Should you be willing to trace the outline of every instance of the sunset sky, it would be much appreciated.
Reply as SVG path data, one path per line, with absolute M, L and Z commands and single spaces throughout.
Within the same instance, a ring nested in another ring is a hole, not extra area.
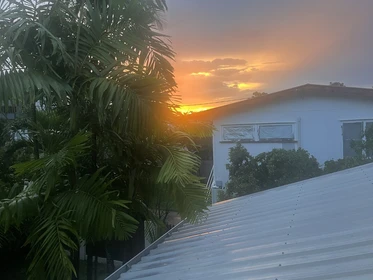
M 233 101 L 250 97 L 253 91 L 264 91 L 269 93 L 307 83 L 328 84 L 333 81 L 342 82 L 349 86 L 373 87 L 373 0 L 216 0 L 167 0 L 169 10 L 165 17 L 164 33 L 171 36 L 172 45 L 177 54 L 174 65 L 176 80 L 178 84 L 178 93 L 182 98 L 181 104 L 193 104 L 183 110 L 199 110 L 226 104 Z

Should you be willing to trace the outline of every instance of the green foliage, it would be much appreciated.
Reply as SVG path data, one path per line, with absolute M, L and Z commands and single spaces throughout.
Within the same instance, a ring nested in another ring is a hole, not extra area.
M 87 241 L 96 241 L 104 239 L 112 239 L 113 237 L 119 240 L 123 240 L 128 238 L 130 234 L 135 232 L 137 221 L 126 213 L 130 201 L 120 200 L 118 191 L 110 191 L 110 186 L 112 182 L 107 179 L 108 175 L 104 177 L 100 176 L 103 171 L 99 170 L 91 176 L 86 175 L 79 179 L 75 189 L 66 191 L 58 195 L 53 199 L 53 203 L 59 209 L 66 211 L 66 217 L 73 221 L 77 224 L 79 235 L 87 237 Z
M 252 93 L 252 98 L 255 98 L 265 96 L 269 94 L 265 92 L 260 92 L 256 91 Z
M 326 174 L 339 171 L 372 162 L 373 158 L 372 159 L 373 151 L 373 126 L 371 125 L 365 130 L 362 136 L 362 139 L 357 141 L 352 141 L 351 146 L 356 152 L 356 156 L 352 157 L 347 157 L 342 159 L 325 161 L 324 166 L 324 173 Z
M 11 188 L 14 183 L 14 179 L 11 172 L 10 167 L 11 164 L 5 153 L 5 146 L 8 141 L 9 141 L 10 137 L 6 131 L 6 120 L 4 119 L 0 119 L 0 199 L 3 198 L 7 197 L 8 194 Z
M 311 156 L 308 152 L 302 149 L 292 150 L 275 149 L 270 152 L 259 154 L 255 159 L 257 166 L 256 177 L 260 184 L 260 189 L 268 189 L 288 184 L 321 175 L 322 172 L 315 157 Z
M 367 160 L 363 159 L 360 157 L 346 157 L 346 158 L 335 160 L 330 160 L 325 162 L 324 165 L 324 173 L 326 174 L 335 172 L 355 167 L 370 162 Z
M 236 196 L 240 196 L 288 184 L 321 175 L 322 172 L 316 159 L 303 149 L 293 150 L 274 149 L 270 152 L 262 153 L 253 158 L 239 142 L 235 147 L 231 148 L 229 154 L 229 164 L 226 165 L 229 172 L 229 180 L 226 186 L 226 192 L 218 194 L 220 199 L 228 199 Z
M 365 130 L 362 141 L 362 146 L 361 148 L 364 152 L 365 157 L 368 159 L 372 159 L 373 153 L 373 125 L 371 125 Z
M 37 218 L 34 223 L 34 227 L 28 239 L 26 244 L 30 243 L 32 245 L 30 253 L 33 259 L 28 269 L 32 279 L 38 279 L 47 277 L 51 279 L 57 279 L 61 278 L 68 279 L 71 277 L 71 271 L 76 274 L 75 270 L 67 253 L 67 250 L 78 250 L 76 243 L 78 238 L 78 234 L 73 225 L 72 221 L 66 218 L 64 213 L 57 213 L 52 216 L 42 217 Z
M 219 192 L 218 199 L 223 200 L 256 192 L 292 183 L 322 175 L 335 172 L 354 167 L 371 162 L 372 160 L 371 156 L 373 151 L 373 126 L 366 131 L 362 140 L 354 143 L 356 149 L 362 156 L 351 157 L 335 160 L 325 161 L 323 170 L 320 168 L 317 160 L 306 151 L 302 149 L 292 150 L 275 149 L 270 152 L 264 152 L 253 158 L 248 152 L 239 142 L 236 146 L 230 149 L 229 156 L 229 164 L 226 165 L 229 172 L 229 180 L 226 186 L 226 190 Z
M 0 187 L 4 190 L 0 202 L 0 225 L 6 232 L 1 238 L 19 227 L 27 227 L 22 237 L 28 240 L 30 266 L 27 277 L 38 279 L 70 279 L 74 271 L 69 255 L 78 249 L 79 240 L 92 241 L 129 238 L 136 228 L 135 216 L 158 222 L 156 212 L 160 210 L 177 210 L 182 217 L 194 222 L 204 215 L 208 205 L 207 190 L 196 175 L 200 161 L 197 155 L 198 147 L 191 138 L 211 136 L 212 125 L 189 121 L 175 111 L 173 96 L 176 86 L 170 61 L 175 55 L 160 31 L 161 15 L 167 8 L 163 0 L 54 0 L 50 1 L 16 0 L 3 2 L 0 6 L 0 103 L 14 105 L 22 110 L 22 116 L 4 130 L 13 132 L 26 131 L 26 136 L 19 140 L 8 138 L 0 152 Z
M 136 221 L 128 213 L 127 201 L 122 200 L 118 195 L 117 191 L 109 191 L 112 181 L 108 179 L 108 175 L 102 176 L 100 170 L 92 175 L 84 175 L 75 182 L 66 178 L 75 175 L 70 173 L 77 164 L 77 160 L 87 153 L 87 144 L 90 134 L 79 133 L 64 143 L 55 143 L 61 147 L 56 154 L 47 154 L 44 150 L 44 157 L 15 165 L 16 175 L 30 179 L 30 183 L 12 198 L 0 200 L 0 220 L 6 231 L 13 227 L 18 227 L 30 220 L 33 220 L 26 243 L 32 247 L 29 255 L 32 260 L 28 272 L 31 278 L 39 279 L 43 277 L 57 279 L 61 275 L 67 280 L 74 271 L 68 252 L 76 250 L 81 237 L 87 240 L 99 240 L 115 238 L 121 239 L 128 238 L 136 229 Z
M 356 160 L 362 160 L 363 163 L 366 160 L 371 159 L 373 154 L 373 125 L 370 125 L 370 126 L 366 128 L 362 136 L 361 140 L 356 140 L 351 142 L 351 147 L 355 150 L 357 157 L 356 155 Z
M 256 192 L 259 188 L 258 182 L 255 176 L 256 165 L 254 159 L 242 145 L 243 144 L 238 143 L 235 147 L 230 149 L 229 154 L 230 163 L 226 166 L 229 172 L 229 181 L 227 184 L 227 190 L 226 195 L 229 197 L 241 196 L 250 193 Z

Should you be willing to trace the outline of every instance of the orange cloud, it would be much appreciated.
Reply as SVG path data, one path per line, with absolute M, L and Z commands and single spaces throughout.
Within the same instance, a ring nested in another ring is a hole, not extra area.
M 269 69 L 273 66 L 275 66 L 280 62 L 271 62 L 275 60 L 261 61 L 260 59 L 248 61 L 247 59 L 229 58 L 220 58 L 209 60 L 191 60 L 187 61 L 183 60 L 175 64 L 175 75 L 178 86 L 178 93 L 182 98 L 178 111 L 183 113 L 203 111 L 217 106 L 221 106 L 249 96 L 255 91 L 264 89 L 262 88 L 266 81 L 263 77 L 268 74 L 261 69 Z M 253 71 L 254 64 L 258 70 Z
M 211 73 L 207 72 L 194 72 L 189 75 L 194 76 L 202 76 L 207 77 L 211 76 Z

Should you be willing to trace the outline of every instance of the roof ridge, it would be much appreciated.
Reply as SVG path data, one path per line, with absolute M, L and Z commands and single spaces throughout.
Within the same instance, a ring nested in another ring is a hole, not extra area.
M 309 89 L 318 88 L 326 92 L 314 92 L 315 94 L 319 93 L 328 94 L 338 94 L 335 92 L 341 93 L 341 97 L 352 97 L 373 98 L 373 88 L 365 88 L 341 86 L 325 85 L 307 83 L 302 85 L 274 92 L 261 96 L 253 98 L 249 98 L 241 101 L 235 102 L 203 111 L 190 114 L 190 117 L 194 118 L 197 117 L 205 118 L 211 115 L 209 121 L 214 117 L 218 117 L 223 114 L 229 113 L 230 110 L 234 109 L 234 113 L 238 110 L 242 109 L 243 106 L 249 106 L 265 104 L 268 102 L 270 102 L 279 97 L 283 98 L 285 97 L 289 97 L 303 89 L 305 90 Z

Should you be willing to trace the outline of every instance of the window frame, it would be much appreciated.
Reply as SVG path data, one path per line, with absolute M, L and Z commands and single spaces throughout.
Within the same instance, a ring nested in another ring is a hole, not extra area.
M 343 132 L 343 124 L 346 123 L 358 123 L 358 122 L 362 123 L 362 136 L 363 134 L 362 140 L 366 140 L 365 134 L 367 123 L 372 123 L 373 125 L 373 119 L 365 118 L 361 119 L 346 119 L 340 120 L 342 133 L 342 157 L 345 158 L 344 153 Z M 364 149 L 362 152 L 363 157 L 364 156 L 366 156 L 366 152 Z
M 291 141 L 291 142 L 295 140 L 295 132 L 294 125 L 292 124 L 281 124 L 275 123 L 277 124 L 259 124 L 258 127 L 258 136 L 259 142 L 264 141 L 262 142 L 269 141 L 273 142 L 273 141 L 282 143 L 283 142 L 287 142 Z M 261 138 L 261 128 L 264 127 L 272 127 L 277 126 L 290 126 L 291 128 L 292 137 L 290 138 L 281 138 L 277 137 L 269 138 Z
M 221 131 L 220 140 L 223 142 L 255 142 L 255 138 L 256 130 L 254 125 L 252 124 L 238 124 L 236 125 L 222 125 L 221 127 Z M 244 127 L 252 127 L 253 131 L 253 138 L 251 139 L 244 139 L 230 140 L 224 139 L 224 129 L 231 127 L 229 128 Z
M 299 141 L 298 136 L 299 125 L 297 121 L 293 121 L 289 122 L 266 122 L 260 123 L 234 124 L 227 124 L 221 125 L 220 134 L 220 143 L 234 143 L 238 142 L 245 143 L 296 143 Z M 281 125 L 291 125 L 292 128 L 293 138 L 274 138 L 260 139 L 260 127 L 263 126 L 276 126 L 276 125 L 280 126 Z M 229 140 L 225 140 L 223 132 L 225 127 L 238 127 L 241 126 L 252 126 L 254 129 L 254 138 L 251 140 L 245 139 Z

